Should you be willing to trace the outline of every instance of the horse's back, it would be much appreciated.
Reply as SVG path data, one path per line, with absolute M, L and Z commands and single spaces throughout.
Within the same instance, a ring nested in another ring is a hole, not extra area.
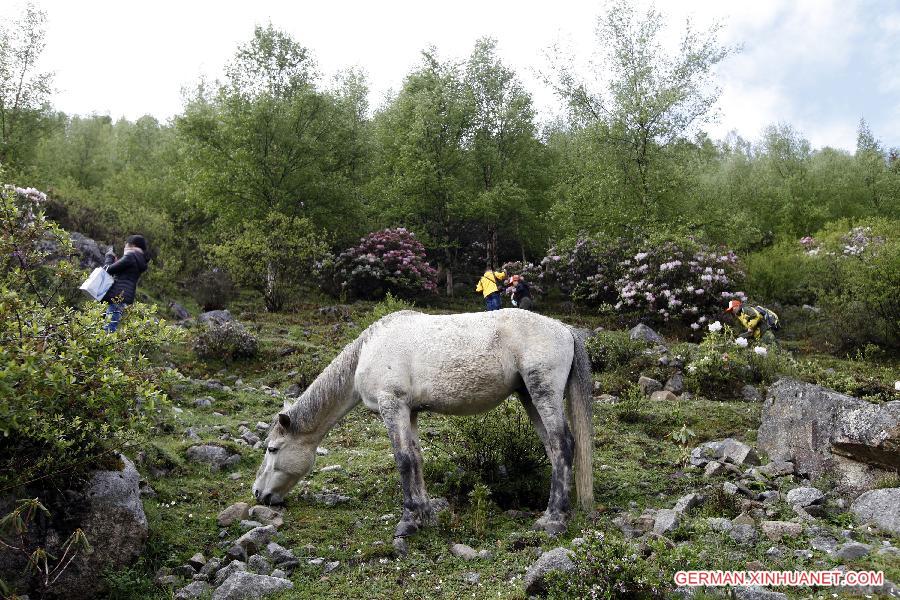
M 379 394 L 403 395 L 414 409 L 459 414 L 477 413 L 487 410 L 522 386 L 526 374 L 541 374 L 556 381 L 567 376 L 573 353 L 573 338 L 567 326 L 550 318 L 517 309 L 506 309 L 498 311 L 444 315 L 431 315 L 409 311 L 389 315 L 374 325 L 362 350 L 356 376 L 357 389 L 369 407 L 374 408 Z

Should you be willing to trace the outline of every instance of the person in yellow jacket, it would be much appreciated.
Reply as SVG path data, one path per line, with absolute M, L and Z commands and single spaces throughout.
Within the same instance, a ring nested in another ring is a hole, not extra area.
M 779 329 L 779 320 L 777 315 L 772 311 L 761 306 L 746 306 L 739 300 L 732 300 L 724 312 L 732 313 L 745 329 L 745 333 L 738 337 L 751 337 L 755 340 L 770 343 L 776 341 L 772 330 Z
M 495 271 L 488 269 L 480 279 L 475 289 L 476 292 L 481 292 L 485 298 L 486 308 L 487 311 L 498 310 L 501 308 L 501 293 L 499 287 L 501 282 L 506 276 L 505 272 L 499 271 Z

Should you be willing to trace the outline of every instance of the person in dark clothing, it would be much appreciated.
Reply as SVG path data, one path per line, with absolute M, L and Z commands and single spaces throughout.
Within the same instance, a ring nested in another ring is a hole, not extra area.
M 122 258 L 117 260 L 111 249 L 105 256 L 105 266 L 108 273 L 113 276 L 114 282 L 102 300 L 108 303 L 106 314 L 108 319 L 105 329 L 109 334 L 117 330 L 124 308 L 134 302 L 138 280 L 143 272 L 147 270 L 147 246 L 144 237 L 140 235 L 133 235 L 127 238 Z
M 533 302 L 530 291 L 530 286 L 524 280 L 521 275 L 513 275 L 511 278 L 511 284 L 512 292 L 511 297 L 513 305 L 521 309 L 528 310 L 532 310 L 533 306 Z

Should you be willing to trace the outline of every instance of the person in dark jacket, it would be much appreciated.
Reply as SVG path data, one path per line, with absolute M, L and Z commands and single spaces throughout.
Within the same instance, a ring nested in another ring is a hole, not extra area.
M 513 305 L 521 309 L 528 310 L 532 310 L 533 306 L 533 301 L 531 296 L 530 287 L 524 280 L 521 275 L 512 275 L 510 283 L 512 292 L 511 297 Z
M 108 319 L 105 329 L 109 334 L 117 330 L 124 308 L 134 302 L 138 281 L 142 273 L 147 270 L 147 246 L 144 237 L 140 235 L 133 235 L 127 238 L 122 257 L 117 260 L 111 249 L 105 256 L 105 264 L 107 272 L 114 277 L 114 282 L 102 300 L 108 303 L 106 314 Z

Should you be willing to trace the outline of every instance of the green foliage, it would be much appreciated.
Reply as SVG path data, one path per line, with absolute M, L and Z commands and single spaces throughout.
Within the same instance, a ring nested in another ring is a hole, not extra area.
M 802 246 L 797 242 L 783 241 L 746 257 L 747 290 L 750 295 L 764 304 L 773 302 L 798 305 L 817 303 L 817 291 L 827 273 L 823 271 L 821 262 L 805 253 Z
M 203 311 L 220 310 L 225 309 L 228 304 L 234 296 L 235 291 L 230 276 L 223 270 L 215 268 L 202 272 L 193 279 L 191 290 L 193 297 Z
M 565 573 L 557 571 L 548 575 L 549 589 L 548 597 L 552 599 L 573 598 L 595 598 L 604 600 L 666 598 L 674 585 L 672 579 L 674 572 L 691 569 L 697 562 L 690 549 L 683 547 L 668 548 L 664 540 L 653 539 L 647 540 L 648 552 L 642 552 L 618 534 L 596 531 L 586 531 L 584 535 L 585 542 L 575 549 L 575 570 Z
M 298 292 L 301 285 L 309 280 L 314 272 L 316 263 L 327 254 L 328 248 L 321 233 L 305 217 L 290 217 L 274 212 L 268 214 L 264 219 L 246 221 L 238 233 L 228 236 L 224 242 L 209 247 L 210 261 L 215 265 L 226 270 L 235 282 L 261 293 L 268 311 L 280 311 L 292 296 Z
M 148 357 L 165 344 L 177 339 L 178 333 L 160 322 L 153 307 L 137 304 L 128 308 L 116 334 L 105 333 L 103 306 L 96 302 L 79 309 L 65 304 L 65 295 L 85 276 L 66 261 L 50 263 L 34 243 L 48 235 L 67 248 L 69 238 L 8 188 L 0 199 L 0 254 L 6 262 L 0 281 L 0 396 L 17 401 L 0 403 L 0 487 L 39 479 L 45 485 L 75 477 L 90 469 L 136 439 L 145 426 L 145 416 L 164 396 L 158 387 L 165 374 L 152 366 Z
M 620 400 L 615 406 L 615 413 L 617 418 L 621 421 L 627 423 L 636 423 L 640 421 L 643 415 L 647 399 L 640 387 L 633 383 L 629 383 L 627 388 L 620 394 Z
M 489 488 L 483 484 L 475 484 L 468 495 L 472 509 L 471 529 L 477 537 L 482 537 L 485 533 L 490 511 L 490 497 L 491 493 Z
M 685 387 L 692 392 L 711 399 L 738 398 L 741 387 L 747 384 L 770 383 L 781 375 L 795 375 L 798 368 L 793 358 L 775 344 L 761 345 L 754 341 L 741 345 L 745 340 L 736 338 L 732 329 L 717 321 L 709 326 L 709 330 L 697 349 L 691 353 L 686 369 Z
M 209 359 L 217 359 L 227 361 L 243 358 L 251 358 L 257 355 L 260 341 L 245 327 L 236 321 L 229 321 L 222 323 L 210 323 L 201 329 L 194 342 L 194 351 L 200 358 Z
M 388 292 L 383 300 L 374 306 L 372 310 L 363 317 L 358 320 L 358 328 L 360 332 L 383 317 L 398 311 L 414 309 L 414 304 L 397 297 Z
M 610 370 L 627 363 L 640 356 L 644 350 L 648 348 L 648 344 L 642 340 L 632 340 L 627 331 L 601 331 L 594 334 L 586 340 L 585 346 L 591 362 L 592 371 L 603 371 Z
M 549 480 L 549 465 L 544 447 L 520 402 L 514 399 L 507 399 L 502 405 L 483 415 L 452 418 L 449 432 L 444 439 L 429 439 L 426 443 L 434 445 L 439 452 L 439 460 L 434 464 L 425 463 L 449 495 L 464 499 L 481 483 L 489 489 L 491 498 L 502 508 L 538 507 L 545 503 Z

